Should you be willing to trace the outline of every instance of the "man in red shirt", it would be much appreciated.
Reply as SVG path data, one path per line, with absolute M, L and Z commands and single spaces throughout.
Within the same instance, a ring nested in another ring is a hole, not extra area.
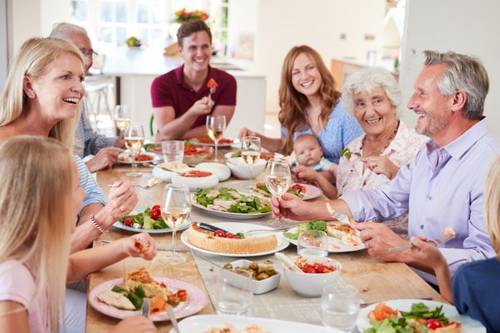
M 167 73 L 155 78 L 151 86 L 151 92 L 152 104 L 158 130 L 157 139 L 161 140 L 178 139 L 187 139 L 204 135 L 207 133 L 205 125 L 207 115 L 225 115 L 227 125 L 234 114 L 236 99 L 236 81 L 234 77 L 227 73 L 209 66 L 212 50 L 211 46 L 212 40 L 211 32 L 207 25 L 201 20 L 190 20 L 183 23 L 177 33 L 179 51 L 184 61 L 183 65 Z M 207 84 L 210 80 L 214 80 L 218 86 L 211 93 Z

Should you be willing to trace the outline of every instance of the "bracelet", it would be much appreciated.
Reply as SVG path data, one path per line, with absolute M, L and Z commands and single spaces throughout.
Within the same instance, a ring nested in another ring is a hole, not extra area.
M 89 222 L 90 220 L 90 222 L 101 234 L 105 232 L 105 231 L 102 226 L 97 223 L 94 217 L 94 215 L 92 215 L 91 214 Z

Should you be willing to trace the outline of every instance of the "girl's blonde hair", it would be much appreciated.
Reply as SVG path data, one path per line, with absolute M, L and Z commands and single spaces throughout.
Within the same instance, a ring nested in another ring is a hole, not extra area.
M 292 82 L 292 74 L 294 62 L 300 54 L 304 54 L 312 60 L 317 68 L 322 79 L 322 82 L 318 90 L 318 94 L 321 102 L 321 112 L 320 116 L 322 125 L 326 123 L 332 111 L 332 108 L 338 103 L 341 94 L 336 89 L 334 78 L 324 63 L 318 52 L 312 48 L 306 45 L 300 45 L 292 48 L 285 57 L 282 68 L 279 92 L 279 99 L 280 111 L 278 115 L 281 126 L 286 129 L 287 133 L 283 150 L 286 154 L 291 153 L 293 146 L 293 133 L 298 130 L 301 130 L 306 122 L 305 109 L 309 104 L 307 97 L 295 89 Z
M 500 258 L 500 157 L 498 157 L 493 163 L 488 173 L 484 195 L 484 209 L 485 223 L 491 238 L 493 247 Z
M 15 121 L 28 111 L 28 98 L 24 91 L 24 82 L 25 78 L 36 79 L 44 75 L 49 64 L 63 54 L 69 53 L 77 57 L 81 61 L 83 69 L 84 63 L 84 58 L 79 49 L 71 43 L 57 38 L 31 38 L 24 42 L 14 62 L 8 75 L 2 95 L 0 97 L 0 126 L 5 126 Z M 75 122 L 78 117 L 62 120 L 51 129 L 49 136 L 58 139 L 68 148 L 72 147 L 74 135 L 74 126 Z
M 18 136 L 7 140 L 0 147 L 0 218 L 0 263 L 9 260 L 18 260 L 30 269 L 34 277 L 37 291 L 35 297 L 47 298 L 50 328 L 52 332 L 59 332 L 59 323 L 63 315 L 64 294 L 67 274 L 70 245 L 70 236 L 73 228 L 70 222 L 76 218 L 71 216 L 72 189 L 77 181 L 72 175 L 74 164 L 70 151 L 55 139 L 33 136 Z

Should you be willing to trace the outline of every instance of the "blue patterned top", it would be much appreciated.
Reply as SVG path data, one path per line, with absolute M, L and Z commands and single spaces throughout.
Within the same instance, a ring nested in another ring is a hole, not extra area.
M 104 205 L 106 202 L 104 196 L 95 179 L 89 171 L 87 167 L 80 157 L 74 155 L 73 157 L 75 161 L 79 175 L 80 185 L 81 187 L 87 194 L 82 204 L 82 208 L 83 208 L 90 204 L 96 203 L 100 203 Z
M 352 115 L 347 112 L 341 102 L 339 102 L 330 114 L 327 124 L 323 128 L 316 136 L 322 148 L 325 157 L 332 162 L 337 163 L 339 162 L 340 154 L 341 150 L 349 144 L 354 139 L 360 136 L 363 132 L 358 122 Z M 313 134 L 312 129 L 310 128 L 300 131 L 295 131 L 293 135 L 293 141 L 299 136 L 307 134 Z M 286 129 L 282 127 L 281 130 L 281 136 L 282 138 L 286 137 Z

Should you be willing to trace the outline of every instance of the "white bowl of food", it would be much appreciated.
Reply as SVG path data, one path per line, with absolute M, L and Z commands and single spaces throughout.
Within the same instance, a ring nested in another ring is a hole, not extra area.
M 321 296 L 323 288 L 327 285 L 332 283 L 339 278 L 341 269 L 341 264 L 337 261 L 326 257 L 310 255 L 312 256 L 300 256 L 295 258 L 294 262 L 302 271 L 294 271 L 287 268 L 284 269 L 284 273 L 291 288 L 298 293 L 304 296 L 313 297 Z
M 219 179 L 216 175 L 211 172 L 202 170 L 195 169 L 191 169 L 183 172 L 174 173 L 172 176 L 172 184 L 177 185 L 184 185 L 188 187 L 190 191 L 194 191 L 201 188 L 209 188 L 213 187 L 219 183 Z
M 231 171 L 228 166 L 225 165 L 225 164 L 213 162 L 204 162 L 197 165 L 196 164 L 196 169 L 206 171 L 212 172 L 214 174 L 218 177 L 220 182 L 227 180 L 231 175 Z
M 242 280 L 247 278 L 238 274 L 237 271 L 242 270 L 249 272 L 252 276 L 252 280 L 251 287 L 253 294 L 264 294 L 277 288 L 279 284 L 281 275 L 280 274 L 271 263 L 259 263 L 243 259 L 242 260 L 238 260 L 225 264 L 221 274 L 224 274 L 224 277 L 227 278 L 230 283 L 238 287 L 242 285 Z
M 233 157 L 228 159 L 226 163 L 231 170 L 232 174 L 236 177 L 240 179 L 251 179 L 255 178 L 264 171 L 267 161 L 260 159 L 256 160 L 254 164 L 249 164 L 245 163 L 241 157 Z

